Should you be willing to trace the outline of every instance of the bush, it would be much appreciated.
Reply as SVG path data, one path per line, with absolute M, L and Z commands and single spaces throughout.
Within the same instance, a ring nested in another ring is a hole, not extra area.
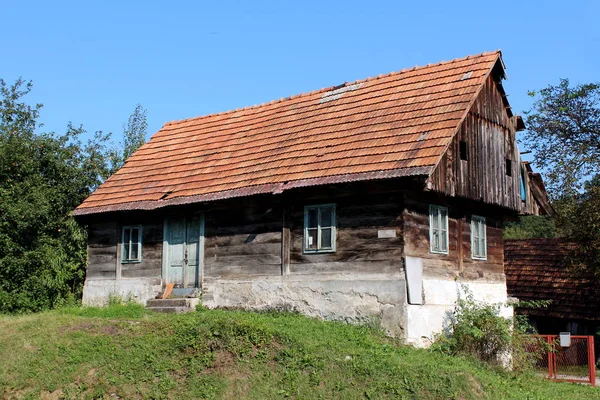
M 545 350 L 543 343 L 536 337 L 530 334 L 534 330 L 526 321 L 524 317 L 506 318 L 500 315 L 502 304 L 490 304 L 475 301 L 471 292 L 464 285 L 461 290 L 466 294 L 459 297 L 455 308 L 449 316 L 447 329 L 437 337 L 432 349 L 452 356 L 461 355 L 471 356 L 489 364 L 509 366 L 516 370 L 521 370 L 530 367 L 540 356 Z

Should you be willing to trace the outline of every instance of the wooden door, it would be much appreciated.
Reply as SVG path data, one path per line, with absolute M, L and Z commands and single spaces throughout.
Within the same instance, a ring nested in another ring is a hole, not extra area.
M 164 283 L 173 283 L 176 288 L 196 288 L 200 287 L 201 279 L 202 250 L 203 222 L 202 218 L 195 218 L 191 219 L 181 218 L 170 218 L 165 221 L 164 264 Z

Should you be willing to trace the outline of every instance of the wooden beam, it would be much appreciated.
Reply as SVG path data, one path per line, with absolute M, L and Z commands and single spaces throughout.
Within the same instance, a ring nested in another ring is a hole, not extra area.
M 458 261 L 458 265 L 459 273 L 462 273 L 464 269 L 463 262 L 464 255 L 463 254 L 464 249 L 463 248 L 463 222 L 462 217 L 457 220 L 457 231 L 458 229 L 457 235 Z
M 290 271 L 290 264 L 291 234 L 290 229 L 291 217 L 291 213 L 290 206 L 286 204 L 283 204 L 282 209 L 282 225 L 281 248 L 281 271 L 282 275 L 289 275 Z

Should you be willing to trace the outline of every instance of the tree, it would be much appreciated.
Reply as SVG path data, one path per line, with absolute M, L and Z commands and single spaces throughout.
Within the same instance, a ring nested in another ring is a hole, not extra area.
M 570 241 L 576 244 L 570 258 L 571 264 L 581 270 L 600 274 L 600 83 L 592 83 L 570 86 L 568 79 L 562 79 L 557 86 L 551 85 L 537 92 L 529 93 L 533 96 L 539 96 L 527 116 L 528 129 L 523 142 L 534 151 L 535 158 L 534 165 L 544 173 L 550 196 L 557 214 L 557 227 L 560 234 Z
M 139 104 L 137 104 L 133 112 L 129 117 L 128 121 L 123 126 L 123 135 L 122 152 L 115 152 L 113 159 L 113 165 L 112 172 L 115 172 L 124 165 L 125 161 L 146 142 L 147 128 L 147 110 Z
M 548 216 L 539 216 L 532 215 L 520 217 L 518 221 L 510 222 L 505 226 L 504 233 L 504 239 L 521 239 L 544 238 L 553 238 L 557 236 L 557 230 L 555 220 Z
M 109 170 L 106 144 L 109 136 L 99 132 L 91 139 L 85 143 L 79 140 L 85 129 L 68 124 L 66 134 L 37 133 L 40 104 L 31 106 L 21 100 L 33 89 L 31 83 L 20 80 L 9 86 L 0 78 L 0 312 L 28 312 L 51 308 L 78 298 L 81 294 L 86 261 L 86 233 L 70 215 L 71 211 L 87 197 L 91 191 L 105 179 Z
M 528 129 L 524 138 L 525 145 L 535 151 L 534 165 L 545 173 L 547 188 L 552 199 L 574 195 L 581 189 L 586 178 L 597 173 L 600 169 L 600 83 L 593 83 L 570 86 L 568 79 L 561 79 L 559 84 L 555 86 L 551 85 L 537 92 L 530 92 L 531 96 L 535 97 L 539 95 L 526 119 Z

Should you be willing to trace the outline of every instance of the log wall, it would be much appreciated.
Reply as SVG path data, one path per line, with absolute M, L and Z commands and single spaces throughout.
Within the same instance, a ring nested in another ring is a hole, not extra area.
M 259 197 L 233 200 L 212 205 L 204 212 L 205 218 L 205 263 L 204 276 L 206 280 L 215 279 L 233 279 L 258 277 L 266 275 L 281 275 L 281 241 L 283 221 L 281 208 L 271 195 L 268 199 Z
M 378 187 L 370 186 L 357 191 L 340 188 L 326 196 L 306 189 L 300 199 L 291 206 L 289 218 L 290 222 L 290 274 L 321 274 L 342 273 L 365 274 L 399 272 L 402 267 L 403 245 L 403 233 L 402 214 L 403 196 L 401 192 L 391 193 L 378 193 Z M 337 232 L 336 253 L 304 253 L 303 245 L 304 223 L 304 206 L 331 203 L 336 203 Z M 380 230 L 393 231 L 396 236 L 391 238 L 380 238 L 378 234 Z
M 116 275 L 117 261 L 117 224 L 115 220 L 111 222 L 105 222 L 90 224 L 88 227 L 88 256 L 87 277 L 98 279 L 115 279 Z
M 467 280 L 504 281 L 503 262 L 503 238 L 502 219 L 498 217 L 497 211 L 481 205 L 474 206 L 468 202 L 446 202 L 444 198 L 424 195 L 407 195 L 407 204 L 403 214 L 404 222 L 405 255 L 423 258 L 424 277 L 444 279 L 452 279 L 458 276 Z M 429 204 L 444 206 L 449 208 L 448 233 L 449 238 L 448 249 L 448 254 L 431 253 L 430 249 L 429 228 Z M 487 259 L 483 260 L 473 259 L 471 255 L 471 218 L 473 214 L 486 217 Z

